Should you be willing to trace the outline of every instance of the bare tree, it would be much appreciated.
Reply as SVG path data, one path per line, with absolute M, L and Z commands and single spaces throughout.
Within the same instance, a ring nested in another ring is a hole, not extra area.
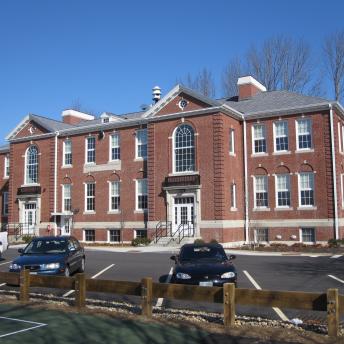
M 311 81 L 311 72 L 310 49 L 307 43 L 302 40 L 296 40 L 283 36 L 277 36 L 267 39 L 260 49 L 252 45 L 247 54 L 247 60 L 250 72 L 261 82 L 266 86 L 268 90 L 274 90 L 283 89 L 291 91 L 303 91 L 304 87 Z
M 324 59 L 326 63 L 327 70 L 333 86 L 335 99 L 338 100 L 344 95 L 344 31 L 340 31 L 333 34 L 329 36 L 325 39 L 324 48 Z
M 195 90 L 208 97 L 214 97 L 215 95 L 215 85 L 213 77 L 211 71 L 209 71 L 205 66 L 194 78 L 189 72 L 185 79 L 185 81 L 182 80 L 184 79 L 177 79 L 178 82 L 194 90 Z
M 232 59 L 225 68 L 222 74 L 222 90 L 224 95 L 227 96 L 232 96 L 237 95 L 238 92 L 237 83 L 239 77 L 244 76 L 245 72 L 242 63 L 238 57 L 233 59 Z

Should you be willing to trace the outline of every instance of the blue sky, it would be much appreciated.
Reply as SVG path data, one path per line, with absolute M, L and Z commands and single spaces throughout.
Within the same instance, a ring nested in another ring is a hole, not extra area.
M 100 114 L 103 110 L 118 113 L 138 111 L 141 104 L 151 102 L 151 88 L 157 84 L 162 88 L 163 94 L 173 87 L 177 78 L 183 77 L 189 72 L 194 75 L 205 66 L 209 68 L 220 85 L 220 75 L 226 64 L 232 57 L 242 55 L 252 43 L 257 45 L 272 35 L 283 34 L 307 40 L 312 46 L 315 59 L 319 54 L 324 37 L 331 32 L 344 29 L 344 0 L 312 1 L 232 1 L 228 0 L 196 1 L 152 1 L 58 0 L 0 0 L 0 144 L 5 143 L 5 137 L 26 114 L 33 113 L 59 119 L 63 110 L 79 102 L 84 108 Z M 220 87 L 216 90 L 218 96 L 222 96 Z

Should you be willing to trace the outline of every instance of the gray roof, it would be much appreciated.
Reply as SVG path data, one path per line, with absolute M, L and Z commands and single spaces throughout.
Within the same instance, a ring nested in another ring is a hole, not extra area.
M 0 152 L 9 152 L 10 148 L 10 147 L 7 143 L 7 145 L 0 146 Z
M 45 117 L 32 114 L 31 113 L 29 117 L 32 121 L 33 120 L 38 124 L 50 131 L 53 132 L 57 131 L 74 127 L 74 126 L 63 122 L 48 118 Z
M 291 92 L 285 91 L 270 91 L 258 93 L 250 99 L 238 101 L 236 97 L 228 99 L 222 99 L 221 102 L 240 112 L 245 114 L 249 114 L 261 112 L 268 112 L 276 110 L 282 110 L 290 108 L 299 108 L 311 106 L 320 104 L 329 103 L 329 100 L 323 98 L 317 97 L 307 96 Z

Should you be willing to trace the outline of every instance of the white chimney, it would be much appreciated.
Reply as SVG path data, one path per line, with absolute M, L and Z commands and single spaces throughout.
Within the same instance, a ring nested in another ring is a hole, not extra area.
M 155 86 L 152 90 L 153 100 L 154 104 L 158 102 L 161 98 L 161 90 L 159 86 Z

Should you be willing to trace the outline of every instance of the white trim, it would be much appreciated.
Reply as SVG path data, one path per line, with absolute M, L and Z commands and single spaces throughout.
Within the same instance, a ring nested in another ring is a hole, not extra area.
M 229 133 L 230 135 L 229 140 L 230 138 L 229 153 L 230 155 L 235 156 L 235 130 L 234 128 L 230 128 L 230 133 Z
M 237 85 L 240 86 L 244 85 L 249 84 L 253 85 L 261 91 L 263 92 L 267 91 L 266 87 L 259 82 L 251 76 L 244 76 L 246 77 L 242 77 L 238 78 Z
M 288 185 L 289 187 L 287 191 L 289 192 L 289 203 L 291 203 L 291 185 L 290 174 L 286 173 L 282 174 L 274 174 L 275 180 L 275 204 L 276 210 L 286 209 L 287 210 L 291 210 L 291 205 L 281 206 L 278 205 L 278 191 L 279 193 L 278 184 L 278 177 L 281 176 L 287 176 L 288 180 L 287 179 Z M 284 190 L 280 191 L 282 192 L 286 191 Z
M 302 172 L 296 173 L 298 178 L 298 210 L 303 209 L 312 209 L 310 210 L 316 209 L 315 204 L 315 173 L 314 171 L 312 172 Z M 311 174 L 313 175 L 312 179 L 313 183 L 312 187 L 313 195 L 313 204 L 311 205 L 301 205 L 301 194 L 300 177 L 301 174 Z
M 344 207 L 344 173 L 343 173 L 341 174 L 340 175 L 341 191 L 341 203 L 343 209 Z
M 135 160 L 147 160 L 148 156 L 148 132 L 147 128 L 142 128 L 140 129 L 136 129 L 135 132 Z M 141 132 L 144 131 L 146 132 L 146 157 L 142 157 L 138 156 L 138 132 Z
M 299 228 L 300 226 L 305 227 L 333 227 L 334 222 L 333 219 L 323 218 L 324 219 L 314 218 L 295 218 L 293 219 L 273 219 L 251 220 L 251 225 L 257 227 L 261 227 L 276 228 L 274 227 L 288 228 L 292 227 Z M 344 225 L 344 218 L 341 219 L 343 223 Z
M 259 156 L 263 155 L 268 154 L 267 140 L 267 136 L 266 127 L 265 123 L 253 123 L 251 127 L 252 143 L 252 155 Z M 259 140 L 263 138 L 265 141 L 265 151 L 263 152 L 255 152 L 255 130 L 253 129 L 258 126 L 262 126 L 263 128 L 263 135 Z
M 120 213 L 120 208 L 121 210 L 120 203 L 118 209 L 112 209 L 112 184 L 114 183 L 118 184 L 118 194 L 114 196 L 117 197 L 119 197 L 120 200 L 121 189 L 121 185 L 120 181 L 108 181 L 109 189 L 108 197 L 109 196 L 108 202 L 109 200 L 108 209 L 108 214 L 111 214 Z
M 94 135 L 90 135 L 90 136 L 85 137 L 85 165 L 89 165 L 96 164 L 96 137 Z M 94 151 L 95 161 L 89 162 L 87 161 L 88 157 L 88 139 L 90 139 L 93 138 L 95 142 L 94 147 Z
M 295 120 L 295 124 L 296 142 L 296 148 L 295 152 L 310 152 L 314 151 L 313 134 L 313 123 L 312 118 L 308 117 L 303 117 Z M 311 143 L 311 147 L 309 148 L 299 148 L 299 121 L 303 121 L 301 120 L 306 120 L 310 121 L 310 131 Z
M 96 188 L 96 183 L 94 182 L 85 182 L 84 185 L 84 214 L 95 214 L 95 208 L 96 202 L 95 204 L 96 197 L 95 193 L 96 191 L 95 186 Z M 92 210 L 87 210 L 87 185 L 93 184 L 94 186 L 94 196 L 88 198 L 93 198 L 94 200 L 94 209 Z
M 39 171 L 40 165 L 40 161 L 38 157 L 37 159 L 37 182 L 35 183 L 27 183 L 27 154 L 29 149 L 34 146 L 37 150 L 37 154 L 38 156 L 40 155 L 39 150 L 37 145 L 33 143 L 29 145 L 25 152 L 24 159 L 24 186 L 32 186 L 39 185 L 39 181 L 40 175 Z
M 268 211 L 270 210 L 269 205 L 269 182 L 268 175 L 258 175 L 256 176 L 251 176 L 253 177 L 253 181 L 254 199 L 254 203 L 253 210 L 255 211 L 259 211 L 264 210 Z M 256 203 L 256 178 L 258 177 L 264 177 L 266 181 L 266 185 L 267 201 L 268 205 L 266 206 L 257 206 Z
M 118 162 L 122 159 L 112 159 L 112 148 L 119 148 L 120 155 L 121 153 L 121 147 L 120 136 L 119 132 L 114 132 L 108 135 L 109 139 L 109 162 Z M 118 137 L 118 145 L 116 146 L 112 146 L 112 137 L 113 137 L 116 136 Z
M 30 115 L 26 115 L 15 128 L 6 136 L 6 140 L 10 140 L 12 136 L 13 136 L 20 132 L 26 125 L 30 120 Z
M 148 201 L 148 180 L 147 178 L 143 178 L 141 179 L 135 179 L 135 212 L 141 212 L 143 213 L 147 211 L 147 208 L 138 208 L 138 195 L 139 197 L 138 190 L 138 181 L 146 181 L 147 194 L 139 194 L 142 195 L 147 195 L 147 203 Z
M 230 193 L 231 205 L 230 209 L 231 211 L 235 211 L 237 210 L 236 195 L 236 183 L 233 181 L 231 184 L 230 189 Z
M 244 185 L 245 189 L 244 192 L 245 194 L 244 198 L 245 214 L 245 242 L 249 244 L 249 200 L 248 179 L 248 167 L 247 154 L 248 156 L 247 147 L 247 124 L 245 119 L 243 122 L 243 128 L 244 148 Z
M 338 136 L 338 149 L 340 153 L 343 153 L 342 139 L 341 136 L 342 126 L 340 120 L 337 124 Z
M 316 233 L 316 228 L 312 227 L 308 227 L 304 226 L 305 227 L 300 227 L 299 230 L 299 239 L 300 243 L 309 244 L 313 244 L 317 242 Z M 312 229 L 314 233 L 314 241 L 303 241 L 302 230 L 304 229 Z
M 62 112 L 62 117 L 69 116 L 70 116 L 85 120 L 93 120 L 96 118 L 93 116 L 76 110 L 68 109 Z
M 72 152 L 73 148 L 72 141 L 70 138 L 66 138 L 68 139 L 63 140 L 63 146 L 62 144 L 63 148 L 62 161 L 62 168 L 68 168 L 72 167 L 72 164 L 65 164 L 65 158 L 66 152 L 65 148 L 66 142 L 69 142 L 71 146 L 71 151 L 70 153 L 72 157 L 72 162 L 73 160 L 73 156 Z
M 69 185 L 68 186 L 70 187 L 70 200 L 72 203 L 72 184 L 63 184 L 61 185 L 62 187 L 62 202 L 61 207 L 62 213 L 72 212 L 70 211 L 72 210 L 66 210 L 65 207 L 65 201 L 64 203 L 65 197 L 65 186 Z
M 273 140 L 274 150 L 273 154 L 281 154 L 289 152 L 289 125 L 288 120 L 278 120 L 273 122 Z M 288 141 L 288 149 L 286 150 L 277 150 L 276 143 L 276 139 L 279 137 L 287 137 Z M 276 130 L 276 124 L 286 123 L 286 131 L 287 131 L 286 135 L 277 137 Z

